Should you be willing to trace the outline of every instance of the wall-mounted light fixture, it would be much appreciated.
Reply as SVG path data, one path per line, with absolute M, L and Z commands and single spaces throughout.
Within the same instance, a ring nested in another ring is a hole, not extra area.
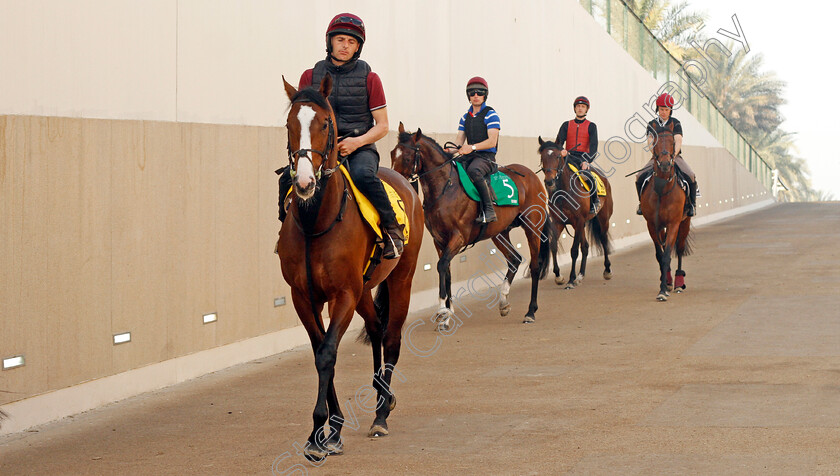
M 125 333 L 114 334 L 113 337 L 113 341 L 114 345 L 130 342 L 131 340 L 131 333 L 129 332 L 123 332 Z
M 23 354 L 3 359 L 2 366 L 2 370 L 7 370 L 11 369 L 25 365 L 25 359 Z
M 217 315 L 214 311 L 214 313 L 204 314 L 202 318 L 204 324 L 212 323 L 217 321 Z

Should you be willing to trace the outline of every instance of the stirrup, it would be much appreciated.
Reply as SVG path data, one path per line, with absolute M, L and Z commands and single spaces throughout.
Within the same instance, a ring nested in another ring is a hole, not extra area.
M 637 210 L 636 209 L 636 214 L 641 216 L 643 213 L 641 209 L 641 204 L 639 204 Z
M 400 257 L 402 253 L 403 249 L 403 244 L 402 240 L 396 239 L 392 237 L 386 232 L 383 237 L 383 255 L 382 255 L 384 259 L 395 259 Z

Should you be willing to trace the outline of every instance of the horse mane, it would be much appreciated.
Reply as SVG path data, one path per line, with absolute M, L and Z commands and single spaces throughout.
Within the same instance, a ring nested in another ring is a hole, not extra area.
M 291 103 L 308 102 L 313 103 L 322 108 L 329 110 L 332 109 L 327 99 L 321 94 L 319 90 L 311 86 L 299 90 L 291 99 Z
M 420 134 L 420 139 L 426 139 L 429 144 L 435 149 L 443 156 L 451 159 L 454 155 L 446 151 L 433 139 L 421 133 Z M 404 144 L 409 143 L 411 139 L 414 134 L 407 132 L 400 132 L 398 138 L 398 142 Z
M 547 149 L 561 149 L 561 148 L 556 142 L 548 140 L 545 140 L 540 146 L 538 150 L 540 153 Z

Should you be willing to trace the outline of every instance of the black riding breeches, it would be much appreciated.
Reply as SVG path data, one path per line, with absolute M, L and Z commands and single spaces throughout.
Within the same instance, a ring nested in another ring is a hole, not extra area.
M 371 202 L 380 214 L 381 220 L 383 225 L 395 222 L 396 218 L 383 184 L 377 175 L 379 164 L 379 156 L 377 150 L 367 149 L 363 149 L 356 151 L 349 156 L 347 164 L 350 175 L 357 187 Z
M 495 161 L 495 154 L 490 152 L 481 151 L 477 151 L 467 155 L 463 159 L 467 165 L 465 166 L 467 174 L 473 182 L 477 181 L 492 173 L 496 172 L 497 168 Z

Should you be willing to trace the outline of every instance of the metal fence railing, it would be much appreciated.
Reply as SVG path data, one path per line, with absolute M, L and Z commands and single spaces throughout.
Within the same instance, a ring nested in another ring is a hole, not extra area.
M 644 68 L 658 80 L 675 82 L 684 91 L 688 92 L 686 107 L 691 114 L 769 190 L 772 185 L 772 169 L 735 127 L 707 97 L 697 94 L 697 84 L 693 85 L 688 75 L 676 74 L 683 67 L 682 63 L 669 53 L 666 49 L 623 0 L 579 0 L 579 2 L 607 32 L 616 41 Z

